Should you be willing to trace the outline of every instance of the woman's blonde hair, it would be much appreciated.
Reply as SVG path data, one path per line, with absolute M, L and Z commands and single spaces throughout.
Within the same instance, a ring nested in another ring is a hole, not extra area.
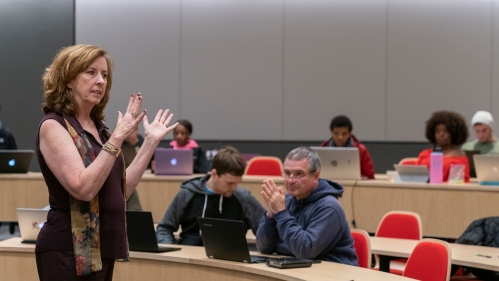
M 45 102 L 43 105 L 43 112 L 46 114 L 52 112 L 62 114 L 78 116 L 78 105 L 67 85 L 72 80 L 80 73 L 84 71 L 99 57 L 104 57 L 108 65 L 107 83 L 103 98 L 98 105 L 94 106 L 91 112 L 91 118 L 95 121 L 104 121 L 104 110 L 109 98 L 112 82 L 112 75 L 113 63 L 106 51 L 95 46 L 81 44 L 62 48 L 55 57 L 52 63 L 45 71 L 43 76 L 44 88 L 44 94 Z

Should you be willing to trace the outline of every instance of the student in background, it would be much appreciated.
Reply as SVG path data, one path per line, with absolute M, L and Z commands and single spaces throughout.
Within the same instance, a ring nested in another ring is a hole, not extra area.
M 8 129 L 4 128 L 2 123 L 0 119 L 0 149 L 17 149 L 17 147 L 13 134 Z M 9 233 L 12 234 L 15 232 L 15 226 L 17 223 L 10 222 L 12 223 L 9 223 Z M 1 110 L 1 106 L 0 104 L 0 108 Z M 0 225 L 1 227 L 1 223 L 0 221 Z
M 17 146 L 13 135 L 8 129 L 4 128 L 2 123 L 0 119 L 0 149 L 17 149 Z M 1 106 L 0 104 L 0 108 L 1 110 Z
M 469 182 L 470 174 L 468 159 L 465 154 L 460 148 L 467 138 L 468 136 L 468 131 L 465 120 L 460 114 L 451 111 L 442 110 L 433 113 L 429 120 L 427 120 L 425 133 L 427 138 L 435 147 L 424 150 L 419 154 L 417 162 L 418 165 L 425 165 L 430 168 L 430 156 L 433 151 L 441 151 L 443 154 L 443 181 L 448 181 L 449 173 L 451 164 L 465 164 L 465 182 Z
M 359 155 L 361 168 L 361 175 L 363 179 L 374 179 L 374 169 L 372 160 L 370 155 L 367 149 L 363 144 L 359 142 L 357 138 L 351 133 L 353 128 L 352 124 L 349 118 L 343 115 L 340 115 L 333 118 L 331 122 L 330 127 L 332 137 L 328 140 L 322 143 L 321 146 L 326 147 L 357 147 L 359 151 Z
M 495 154 L 499 153 L 499 143 L 492 131 L 494 123 L 494 119 L 490 113 L 486 111 L 477 111 L 473 117 L 472 116 L 471 124 L 475 132 L 477 138 L 476 140 L 467 142 L 462 145 L 461 150 L 478 150 L 482 154 Z
M 184 245 L 202 246 L 203 242 L 200 233 L 197 217 L 205 217 L 243 221 L 246 230 L 250 229 L 256 234 L 259 222 L 265 211 L 259 202 L 253 197 L 249 191 L 237 186 L 241 183 L 244 170 L 244 162 L 239 152 L 234 148 L 229 146 L 220 150 L 215 156 L 213 162 L 213 169 L 205 175 L 185 181 L 180 185 L 180 190 L 168 208 L 162 220 L 158 225 L 156 232 L 158 243 L 173 244 L 177 242 Z M 173 234 L 178 230 L 181 225 L 180 241 L 176 240 Z
M 180 119 L 177 121 L 179 124 L 175 129 L 173 133 L 174 139 L 169 143 L 169 147 L 175 149 L 193 149 L 193 173 L 207 173 L 211 168 L 205 154 L 204 150 L 200 147 L 196 141 L 190 138 L 193 131 L 192 124 L 188 120 L 184 119 Z M 155 166 L 155 161 L 151 160 L 151 167 L 154 172 Z
M 126 137 L 122 145 L 121 149 L 123 154 L 126 168 L 131 164 L 134 159 L 144 140 L 143 136 L 138 133 L 138 125 L 131 134 Z M 126 202 L 126 209 L 131 210 L 142 211 L 142 209 L 139 197 L 137 190 L 134 190 Z

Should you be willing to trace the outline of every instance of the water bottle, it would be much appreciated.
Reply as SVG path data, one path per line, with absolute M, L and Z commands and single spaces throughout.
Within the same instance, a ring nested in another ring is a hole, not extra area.
M 430 183 L 442 183 L 443 181 L 443 154 L 440 152 L 432 152 L 430 155 Z

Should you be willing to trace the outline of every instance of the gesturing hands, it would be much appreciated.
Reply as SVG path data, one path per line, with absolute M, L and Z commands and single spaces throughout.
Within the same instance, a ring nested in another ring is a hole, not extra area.
M 173 117 L 173 114 L 169 114 L 170 110 L 166 109 L 165 111 L 159 110 L 154 120 L 149 124 L 148 121 L 147 116 L 144 117 L 144 122 L 143 122 L 145 137 L 149 137 L 153 139 L 157 142 L 161 141 L 165 135 L 174 129 L 178 124 L 178 122 L 170 126 L 168 126 L 171 121 Z
M 170 110 L 168 109 L 164 110 L 159 110 L 154 120 L 149 124 L 145 109 L 139 114 L 142 103 L 142 96 L 140 92 L 136 96 L 132 93 L 125 115 L 118 111 L 118 120 L 115 132 L 116 136 L 124 140 L 130 133 L 134 132 L 139 123 L 143 120 L 145 138 L 151 138 L 157 143 L 159 143 L 167 133 L 173 130 L 178 124 L 178 122 L 170 126 L 168 126 L 173 117 L 173 114 L 169 114 Z
M 284 190 L 282 186 L 276 186 L 275 182 L 271 179 L 263 181 L 261 194 L 263 198 L 265 203 L 266 215 L 268 217 L 273 217 L 273 215 L 285 209 L 285 194 Z
M 127 107 L 126 113 L 124 115 L 118 110 L 118 119 L 116 128 L 113 134 L 119 139 L 123 140 L 131 133 L 135 131 L 135 129 L 145 116 L 147 110 L 143 110 L 139 115 L 140 108 L 142 103 L 142 96 L 139 92 L 136 97 L 134 94 L 131 95 L 129 103 Z

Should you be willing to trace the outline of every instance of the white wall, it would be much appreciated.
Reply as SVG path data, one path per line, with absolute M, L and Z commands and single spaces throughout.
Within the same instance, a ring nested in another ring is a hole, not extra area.
M 129 93 L 142 91 L 150 119 L 160 107 L 170 107 L 178 118 L 187 118 L 193 122 L 195 139 L 248 140 L 316 140 L 329 138 L 329 122 L 336 114 L 348 114 L 354 123 L 354 133 L 363 140 L 390 140 L 413 141 L 424 140 L 424 124 L 434 110 L 445 109 L 460 112 L 468 121 L 476 110 L 490 110 L 499 120 L 499 47 L 499 6 L 497 0 L 407 0 L 403 1 L 369 0 L 177 0 L 117 1 L 76 0 L 76 43 L 96 44 L 108 50 L 116 64 L 111 102 L 106 110 L 108 125 L 113 128 L 116 121 L 116 111 L 125 109 Z

